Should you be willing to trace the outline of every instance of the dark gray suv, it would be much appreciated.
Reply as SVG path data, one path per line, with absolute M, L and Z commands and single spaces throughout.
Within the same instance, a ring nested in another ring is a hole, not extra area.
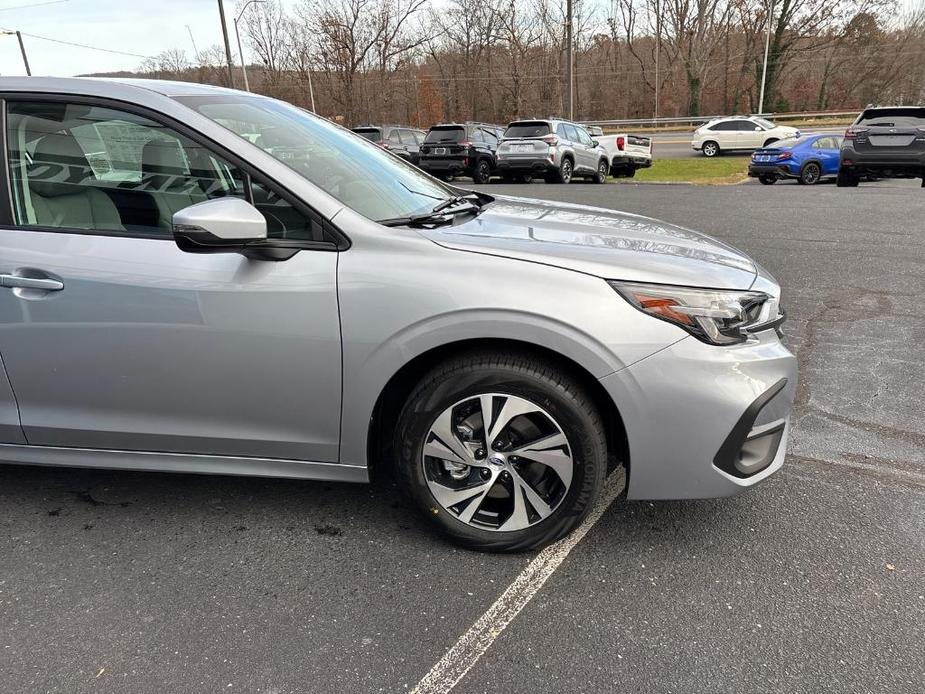
M 925 187 L 925 107 L 879 107 L 865 109 L 847 130 L 841 148 L 837 185 L 841 187 L 856 187 L 862 176 L 875 176 L 879 178 L 922 178 L 922 187 Z

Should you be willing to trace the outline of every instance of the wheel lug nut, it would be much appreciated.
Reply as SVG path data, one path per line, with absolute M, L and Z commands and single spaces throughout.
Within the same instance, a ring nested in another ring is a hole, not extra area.
M 486 469 L 482 469 L 480 473 L 482 479 L 486 479 L 486 480 L 490 478 L 491 474 L 490 470 Z
M 486 451 L 483 449 L 479 449 L 475 451 L 475 455 L 476 459 L 480 460 L 485 458 L 486 456 Z

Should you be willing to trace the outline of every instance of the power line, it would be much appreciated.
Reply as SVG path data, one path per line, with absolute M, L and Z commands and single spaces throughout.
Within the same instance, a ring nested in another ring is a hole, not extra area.
M 25 32 L 20 32 L 25 36 L 35 39 L 76 47 L 114 54 L 147 59 L 153 57 L 148 55 L 134 53 L 84 44 Z
M 0 12 L 5 11 L 38 7 L 68 2 L 68 0 L 45 0 L 47 1 L 28 4 L 0 8 Z

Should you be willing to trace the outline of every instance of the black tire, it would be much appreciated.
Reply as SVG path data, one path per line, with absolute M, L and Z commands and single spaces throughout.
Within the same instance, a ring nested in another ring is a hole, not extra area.
M 837 187 L 857 187 L 859 184 L 859 178 L 856 173 L 848 169 L 840 168 L 837 174 L 836 183 Z
M 719 155 L 721 151 L 719 145 L 714 141 L 707 141 L 702 144 L 701 150 L 705 157 L 711 158 Z
M 776 183 L 778 179 L 777 175 L 771 174 L 762 174 L 757 177 L 761 184 L 766 185 L 772 185 Z
M 480 159 L 476 164 L 472 177 L 475 184 L 484 184 L 488 183 L 491 177 L 491 165 L 488 159 Z
M 635 177 L 637 169 L 635 166 L 629 166 L 624 171 L 624 176 L 627 178 L 631 178 Z
M 564 536 L 582 521 L 601 491 L 607 468 L 607 452 L 603 421 L 591 398 L 581 385 L 550 361 L 533 356 L 476 351 L 453 358 L 434 368 L 417 385 L 403 407 L 397 428 L 394 449 L 397 453 L 398 480 L 415 506 L 438 530 L 455 542 L 468 548 L 485 551 L 527 551 L 546 545 Z M 428 486 L 423 463 L 424 440 L 434 421 L 445 409 L 466 398 L 485 392 L 505 393 L 524 398 L 540 406 L 556 419 L 568 439 L 574 466 L 571 484 L 558 506 L 548 517 L 522 529 L 506 532 L 477 528 L 458 519 L 437 503 Z
M 597 172 L 595 176 L 591 179 L 593 183 L 602 184 L 606 182 L 606 178 L 608 173 L 608 164 L 605 159 L 601 159 L 598 165 Z
M 822 173 L 820 165 L 816 162 L 807 162 L 802 168 L 798 179 L 798 183 L 804 185 L 815 185 L 820 181 Z
M 571 182 L 573 170 L 573 164 L 571 158 L 565 157 L 562 161 L 558 170 L 545 177 L 546 183 L 567 184 Z

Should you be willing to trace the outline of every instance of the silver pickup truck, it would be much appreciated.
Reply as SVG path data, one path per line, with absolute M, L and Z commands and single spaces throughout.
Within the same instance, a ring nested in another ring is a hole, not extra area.
M 606 151 L 608 156 L 609 174 L 615 177 L 633 177 L 637 169 L 650 167 L 652 163 L 652 139 L 645 136 L 623 133 L 604 135 L 600 127 L 594 126 L 584 126 L 589 133 Z

